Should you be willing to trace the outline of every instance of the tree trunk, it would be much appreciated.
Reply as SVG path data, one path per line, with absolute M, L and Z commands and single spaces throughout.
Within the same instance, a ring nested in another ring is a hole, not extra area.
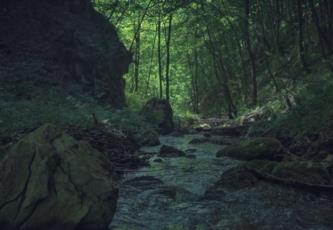
M 199 70 L 199 66 L 198 53 L 196 49 L 194 49 L 194 63 L 192 62 L 190 54 L 186 55 L 188 56 L 188 66 L 190 70 L 191 74 L 191 93 L 192 109 L 194 113 L 199 113 L 199 91 L 198 82 Z M 194 71 L 193 68 L 193 64 L 194 66 Z
M 212 36 L 209 30 L 209 27 L 207 26 L 209 40 L 208 38 L 208 44 L 209 44 L 208 48 L 213 57 L 215 73 L 216 77 L 217 80 L 222 87 L 222 89 L 224 96 L 225 101 L 228 108 L 228 115 L 231 120 L 237 116 L 237 111 L 236 107 L 233 102 L 232 96 L 231 95 L 231 91 L 229 87 L 229 75 L 228 71 L 225 66 L 222 54 L 219 48 L 215 46 L 215 45 L 212 39 Z M 221 75 L 222 79 L 220 77 Z
M 331 54 L 332 54 L 332 47 L 330 38 L 327 38 L 326 34 L 321 26 L 321 25 L 318 14 L 317 13 L 313 0 L 308 0 L 309 5 L 311 10 L 312 18 L 313 20 L 318 33 L 319 39 L 322 46 L 322 54 L 325 59 Z
M 255 107 L 257 104 L 257 98 L 258 98 L 257 94 L 258 94 L 257 90 L 256 61 L 256 57 L 254 53 L 253 52 L 251 42 L 249 27 L 250 7 L 250 1 L 248 0 L 244 0 L 245 6 L 244 28 L 244 33 L 246 45 L 248 52 L 251 65 L 251 69 L 252 87 L 252 103 Z
M 150 84 L 150 80 L 153 69 L 153 65 L 154 57 L 155 47 L 157 35 L 158 31 L 157 32 L 157 28 L 156 26 L 156 31 L 154 36 L 152 48 L 151 47 L 150 61 L 148 75 L 146 83 L 146 90 L 145 95 L 148 96 L 149 89 Z
M 166 97 L 167 101 L 170 101 L 170 45 L 171 39 L 172 25 L 172 21 L 173 15 L 171 14 L 169 15 L 168 30 L 166 44 L 166 55 L 167 53 L 166 62 L 166 87 L 165 91 L 166 93 Z
M 140 52 L 141 34 L 141 24 L 139 20 L 138 24 L 138 28 L 136 33 L 135 44 L 135 51 L 134 68 L 134 92 L 138 92 L 139 88 L 139 76 L 140 58 Z M 140 21 L 140 16 L 139 19 Z
M 303 0 L 297 0 L 298 16 L 298 23 L 299 29 L 298 33 L 299 51 L 299 57 L 302 64 L 304 68 L 307 72 L 309 71 L 307 61 L 306 63 L 304 44 L 304 34 L 303 27 L 304 21 L 303 12 L 303 4 L 304 4 Z
M 157 25 L 158 39 L 158 51 L 157 49 L 158 55 L 158 60 L 159 78 L 159 96 L 162 100 L 163 96 L 163 79 L 162 62 L 161 45 L 161 13 L 159 13 L 158 21 Z

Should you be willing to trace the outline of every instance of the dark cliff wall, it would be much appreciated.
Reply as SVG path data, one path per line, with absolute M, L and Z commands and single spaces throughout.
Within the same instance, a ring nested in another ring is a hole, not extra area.
M 35 97 L 35 88 L 47 90 L 50 86 L 61 87 L 70 92 L 78 88 L 85 94 L 92 96 L 118 107 L 123 106 L 125 102 L 124 93 L 124 83 L 122 76 L 127 70 L 131 59 L 130 55 L 118 38 L 115 30 L 104 17 L 95 11 L 90 1 L 86 0 L 0 0 L 0 90 L 5 90 L 13 93 L 15 97 L 27 99 Z

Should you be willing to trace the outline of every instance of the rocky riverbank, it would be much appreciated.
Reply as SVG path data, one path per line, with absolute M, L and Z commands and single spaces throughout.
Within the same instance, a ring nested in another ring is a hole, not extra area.
M 307 162 L 299 162 L 295 160 L 290 160 L 288 154 L 284 155 L 280 142 L 275 139 L 237 137 L 239 141 L 235 140 L 235 135 L 227 136 L 217 136 L 206 130 L 202 133 L 182 136 L 181 135 L 160 137 L 162 145 L 142 149 L 153 154 L 149 160 L 150 165 L 129 173 L 123 179 L 116 213 L 110 229 L 260 229 L 333 229 L 333 224 L 330 214 L 333 210 L 333 205 L 331 193 L 331 181 L 332 177 L 324 166 Z M 161 155 L 160 152 L 165 153 L 166 145 L 169 153 L 173 147 L 177 149 L 174 154 Z M 231 139 L 235 141 L 216 144 L 217 139 Z M 204 143 L 192 141 L 205 139 Z

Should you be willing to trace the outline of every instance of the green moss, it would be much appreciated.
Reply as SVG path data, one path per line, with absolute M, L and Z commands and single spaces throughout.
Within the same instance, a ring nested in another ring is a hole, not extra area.
M 328 184 L 330 180 L 330 177 L 326 167 L 319 163 L 317 163 L 309 161 L 291 161 L 289 162 L 282 162 L 278 164 L 273 168 L 272 173 L 274 175 L 285 179 L 299 181 L 307 183 L 318 184 Z
M 259 159 L 274 160 L 280 154 L 281 150 L 281 145 L 279 141 L 273 138 L 257 138 L 243 141 L 239 145 L 233 146 L 229 146 L 217 153 L 217 157 L 222 156 L 227 156 L 242 160 L 261 160 Z
M 247 151 L 255 153 L 258 152 L 275 152 L 278 148 L 279 150 L 281 146 L 279 142 L 279 141 L 273 138 L 258 138 L 251 140 L 241 141 L 240 146 L 241 148 L 245 148 Z
M 148 115 L 151 120 L 151 122 L 155 124 L 159 124 L 163 122 L 165 120 L 165 116 L 163 110 L 161 109 L 153 111 L 152 111 L 150 115 Z
M 272 171 L 278 163 L 277 162 L 261 160 L 253 160 L 255 161 L 250 161 L 243 164 L 244 167 L 252 169 L 257 170 L 264 173 L 271 173 Z

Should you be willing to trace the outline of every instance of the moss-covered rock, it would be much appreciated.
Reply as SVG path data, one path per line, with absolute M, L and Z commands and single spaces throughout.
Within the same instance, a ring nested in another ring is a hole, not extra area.
M 274 176 L 282 180 L 287 181 L 293 181 L 306 184 L 331 184 L 332 180 L 332 176 L 330 173 L 330 167 L 325 163 L 316 162 L 310 161 L 302 161 L 298 160 L 275 162 L 271 161 L 257 160 L 246 162 L 242 165 L 242 167 L 250 170 L 254 170 L 262 174 Z
M 159 133 L 163 134 L 167 134 L 171 133 L 174 129 L 173 114 L 172 108 L 170 104 L 167 100 L 155 98 L 153 98 L 146 103 L 142 109 L 141 113 L 147 120 L 148 121 L 155 125 L 158 129 Z
M 228 146 L 217 152 L 216 156 L 219 157 L 226 156 L 242 160 L 281 160 L 282 148 L 281 143 L 277 139 L 273 138 L 267 138 L 261 137 L 263 138 L 256 138 L 248 140 L 243 141 L 238 145 Z
M 331 182 L 329 172 L 326 167 L 322 164 L 317 162 L 305 161 L 292 161 L 288 162 L 281 162 L 274 167 L 271 171 L 272 175 L 279 177 L 283 179 L 296 181 L 309 184 L 330 184 Z
M 244 167 L 240 166 L 241 167 L 236 167 L 229 170 L 225 172 L 217 182 L 207 190 L 204 196 L 205 199 L 215 199 L 224 195 L 225 193 L 225 189 L 232 190 L 237 190 L 242 189 L 253 186 L 260 180 L 248 170 Z
M 254 160 L 252 161 L 248 161 L 243 164 L 242 167 L 247 169 L 254 170 L 258 171 L 262 173 L 266 173 L 271 174 L 271 173 L 275 166 L 279 164 L 278 162 L 265 160 Z
M 45 125 L 28 135 L 14 145 L 0 162 L 0 229 L 106 229 L 112 219 L 115 212 L 118 193 L 114 179 L 113 167 L 110 161 L 101 153 L 94 149 L 87 142 L 80 142 L 55 127 L 51 125 Z

